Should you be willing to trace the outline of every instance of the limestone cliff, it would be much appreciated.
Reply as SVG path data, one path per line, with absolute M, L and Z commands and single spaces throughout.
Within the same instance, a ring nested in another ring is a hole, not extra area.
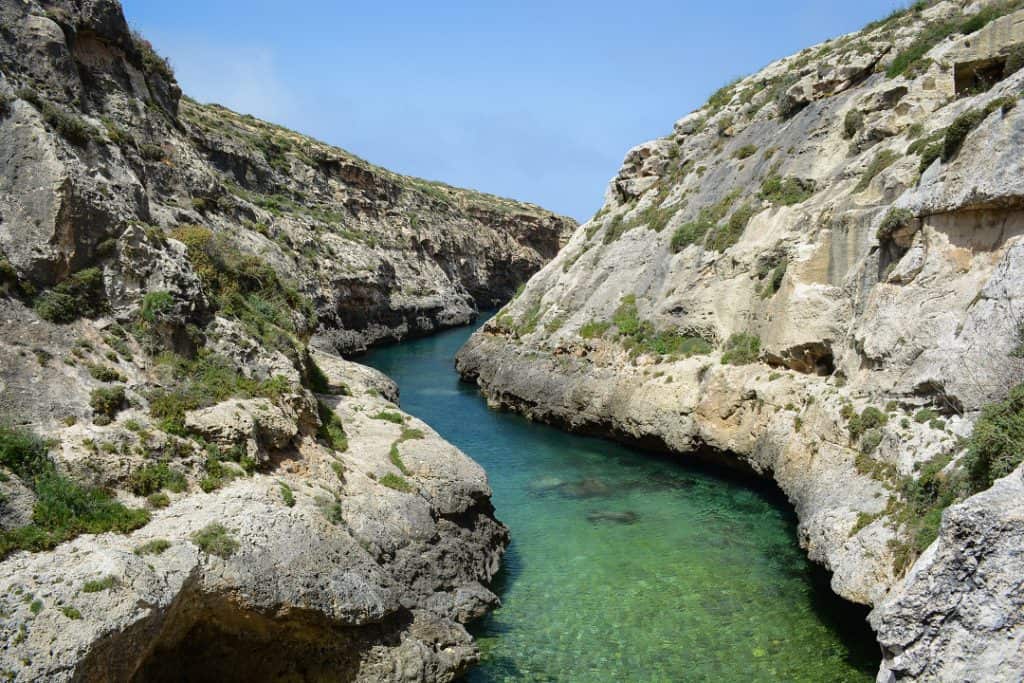
M 336 354 L 465 322 L 481 307 L 500 303 L 557 251 L 575 224 L 537 207 L 391 173 L 340 150 L 261 121 L 183 98 L 169 67 L 144 39 L 130 31 L 116 0 L 0 0 L 0 596 L 0 674 L 11 680 L 454 680 L 479 657 L 464 625 L 498 602 L 487 587 L 509 538 L 493 514 L 486 477 L 475 463 L 397 407 L 397 389 L 389 380 Z
M 1024 622 L 1019 573 L 1023 521 L 1012 494 L 1021 484 L 1019 435 L 1009 438 L 1023 406 L 1019 394 L 1000 404 L 1024 377 L 1021 365 L 1024 263 L 1024 110 L 1017 105 L 1024 81 L 1024 16 L 1020 2 L 946 2 L 923 2 L 854 33 L 811 47 L 721 89 L 700 109 L 677 122 L 671 135 L 632 149 L 607 191 L 605 205 L 501 313 L 459 353 L 458 368 L 495 404 L 541 420 L 679 453 L 722 460 L 775 479 L 797 509 L 801 542 L 812 558 L 832 571 L 835 592 L 875 608 L 872 618 L 884 655 L 879 680 L 1019 680 Z M 979 419 L 983 434 L 970 436 Z
M 131 225 L 161 229 L 200 224 L 242 245 L 289 278 L 316 304 L 318 343 L 345 352 L 469 321 L 479 306 L 490 307 L 506 301 L 523 281 L 554 255 L 576 223 L 535 206 L 388 172 L 344 151 L 248 116 L 183 98 L 170 69 L 142 37 L 130 33 L 117 3 L 108 1 L 24 3 L 11 0 L 0 5 L 4 39 L 0 46 L 0 98 L 2 102 L 0 248 L 12 272 L 37 286 L 53 285 L 86 266 L 109 263 L 123 232 Z M 116 305 L 131 305 L 131 291 Z

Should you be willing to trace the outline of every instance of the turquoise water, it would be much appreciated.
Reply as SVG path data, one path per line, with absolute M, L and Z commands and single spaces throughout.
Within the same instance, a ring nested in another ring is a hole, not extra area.
M 471 628 L 485 656 L 482 665 L 468 676 L 471 683 L 502 681 L 872 681 L 878 665 L 877 648 L 864 621 L 865 612 L 830 595 L 824 574 L 807 561 L 795 540 L 795 520 L 782 495 L 766 485 L 732 479 L 714 471 L 686 466 L 608 442 L 567 434 L 513 415 L 489 410 L 473 386 L 458 381 L 452 359 L 473 330 L 465 328 L 376 350 L 360 360 L 390 375 L 400 384 L 402 408 L 424 420 L 486 468 L 499 518 L 510 527 L 513 539 L 495 586 L 504 606 Z

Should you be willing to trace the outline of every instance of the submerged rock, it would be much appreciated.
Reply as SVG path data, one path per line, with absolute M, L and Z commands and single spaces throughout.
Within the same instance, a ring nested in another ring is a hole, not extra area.
M 634 524 L 638 519 L 637 513 L 630 511 L 594 511 L 586 513 L 587 520 L 593 523 L 602 522 L 607 522 L 623 524 Z

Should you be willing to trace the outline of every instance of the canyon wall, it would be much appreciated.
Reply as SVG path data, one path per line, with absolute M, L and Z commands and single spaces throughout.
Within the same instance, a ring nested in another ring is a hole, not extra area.
M 775 479 L 797 509 L 801 546 L 832 573 L 832 587 L 841 597 L 874 607 L 871 620 L 884 655 L 879 680 L 1017 680 L 1024 667 L 1020 547 L 1024 519 L 1012 492 L 1021 487 L 1020 392 L 1024 294 L 1024 109 L 1018 106 L 1024 79 L 1024 12 L 1013 2 L 924 2 L 853 33 L 804 50 L 720 89 L 704 106 L 676 123 L 672 134 L 630 150 L 597 215 L 575 232 L 565 249 L 458 354 L 458 369 L 497 407 L 572 429 L 677 453 L 680 458 L 709 458 Z

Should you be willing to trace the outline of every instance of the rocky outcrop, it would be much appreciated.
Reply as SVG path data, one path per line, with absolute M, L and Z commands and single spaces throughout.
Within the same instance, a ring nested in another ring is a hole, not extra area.
M 1021 550 L 1011 511 L 990 490 L 942 513 L 944 507 L 984 487 L 965 444 L 980 410 L 1024 380 L 1020 356 L 1022 170 L 1024 115 L 1017 102 L 1024 80 L 1015 3 L 926 3 L 768 66 L 716 92 L 705 106 L 676 123 L 672 135 L 631 149 L 597 216 L 578 229 L 562 252 L 458 354 L 462 377 L 476 382 L 492 404 L 540 420 L 691 457 L 708 458 L 774 478 L 798 512 L 800 541 L 812 558 L 832 571 L 832 589 L 848 599 L 876 607 L 872 621 L 884 650 L 880 680 L 955 680 L 984 670 L 984 680 L 1012 680 L 1022 631 L 1019 619 L 1020 587 L 1008 556 Z M 958 64 L 994 56 L 1006 63 L 965 90 L 957 85 Z M 991 547 L 995 544 L 984 580 L 953 573 L 954 561 Z M 990 607 L 961 614 L 955 605 Z M 924 611 L 937 602 L 946 611 Z
M 254 253 L 288 278 L 316 304 L 319 345 L 342 353 L 470 321 L 478 309 L 506 302 L 519 285 L 555 254 L 576 223 L 535 206 L 388 172 L 346 152 L 280 127 L 183 97 L 168 67 L 142 38 L 131 35 L 115 0 L 86 3 L 6 1 L 0 7 L 6 37 L 0 49 L 0 203 L 0 250 L 15 275 L 39 287 L 54 285 L 78 269 L 108 261 L 114 250 L 136 246 L 133 225 L 163 230 L 199 224 Z
M 885 655 L 882 680 L 898 680 L 904 678 L 964 680 L 1015 680 L 1024 669 L 1024 595 L 1020 583 L 1024 570 L 1020 549 L 1024 543 L 1024 469 L 1019 469 L 987 490 L 946 511 L 939 538 L 918 561 L 907 577 L 905 588 L 875 612 L 872 619 Z
M 258 434 L 259 447 L 273 453 L 273 463 L 209 493 L 175 493 L 168 507 L 153 511 L 150 523 L 131 535 L 82 536 L 47 553 L 18 553 L 2 563 L 0 629 L 4 632 L 3 671 L 14 680 L 244 680 L 297 677 L 305 680 L 452 681 L 478 659 L 477 649 L 463 626 L 498 603 L 485 585 L 497 570 L 508 535 L 504 527 L 494 519 L 484 470 L 422 424 L 350 377 L 349 382 L 351 396 L 323 398 L 344 424 L 349 448 L 341 453 L 304 434 L 289 448 L 282 442 L 291 430 Z M 221 434 L 234 433 L 240 401 L 204 411 L 202 425 Z M 403 474 L 389 456 L 393 444 L 411 429 L 418 435 L 400 444 Z M 120 430 L 115 426 L 90 432 L 93 439 L 118 438 Z M 372 418 L 383 410 L 395 415 L 401 425 Z M 402 479 L 408 488 L 389 488 L 389 476 Z M 132 467 L 144 467 L 145 459 L 128 457 Z M 104 457 L 93 455 L 92 464 L 105 468 Z M 252 413 L 267 407 L 251 401 Z
M 498 604 L 487 585 L 498 568 L 509 534 L 495 518 L 482 468 L 397 407 L 398 389 L 389 379 L 336 354 L 469 321 L 480 307 L 502 303 L 563 244 L 574 223 L 531 205 L 391 173 L 337 149 L 259 120 L 183 98 L 169 67 L 143 38 L 130 32 L 116 0 L 0 0 L 0 449 L 0 673 L 9 680 L 456 680 L 479 658 L 465 625 Z

